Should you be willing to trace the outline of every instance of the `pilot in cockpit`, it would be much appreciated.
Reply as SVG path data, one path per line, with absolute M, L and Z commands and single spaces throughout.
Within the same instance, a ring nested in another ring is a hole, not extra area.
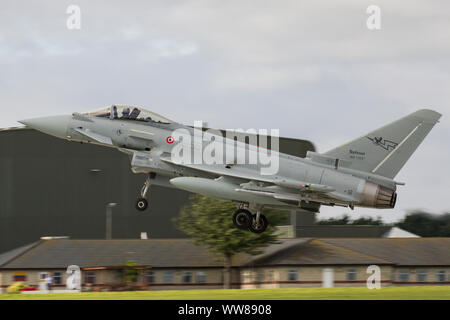
M 114 119 L 118 118 L 118 115 L 117 106 L 113 106 L 113 115 Z
M 124 108 L 122 111 L 122 118 L 125 119 L 129 118 L 130 113 L 130 109 L 128 108 Z
M 151 122 L 165 124 L 170 124 L 171 121 L 157 114 L 141 108 L 129 106 L 112 105 L 112 106 L 105 108 L 100 109 L 89 112 L 83 113 L 85 115 L 104 118 L 117 119 L 130 120 L 144 122 Z

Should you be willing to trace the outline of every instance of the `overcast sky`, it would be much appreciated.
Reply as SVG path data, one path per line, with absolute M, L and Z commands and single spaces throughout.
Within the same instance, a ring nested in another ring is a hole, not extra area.
M 399 188 L 397 207 L 393 210 L 376 210 L 356 208 L 354 212 L 341 208 L 322 208 L 319 217 L 339 216 L 347 212 L 355 216 L 382 216 L 385 221 L 397 221 L 409 210 L 424 209 L 437 213 L 448 212 L 450 148 L 450 1 L 366 1 L 362 0 L 254 1 L 200 1 L 34 1 L 2 0 L 0 8 L 0 127 L 18 126 L 17 120 L 40 116 L 85 111 L 112 104 L 140 105 L 179 122 L 190 124 L 195 120 L 207 121 L 211 127 L 228 128 L 278 128 L 282 136 L 312 140 L 320 153 L 421 108 L 430 108 L 444 114 L 440 121 L 395 179 L 407 183 Z M 67 7 L 73 3 L 81 8 L 81 30 L 70 30 L 66 27 Z M 379 5 L 381 12 L 381 30 L 369 30 L 366 25 L 368 5 Z

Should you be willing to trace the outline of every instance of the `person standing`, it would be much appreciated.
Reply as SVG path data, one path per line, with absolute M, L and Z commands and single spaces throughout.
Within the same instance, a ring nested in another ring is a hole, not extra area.
M 53 277 L 50 275 L 49 275 L 45 278 L 45 282 L 47 286 L 47 290 L 50 291 L 52 290 Z

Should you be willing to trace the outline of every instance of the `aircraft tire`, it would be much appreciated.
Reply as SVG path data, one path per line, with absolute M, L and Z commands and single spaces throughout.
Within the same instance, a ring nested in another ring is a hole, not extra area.
M 233 218 L 233 223 L 237 228 L 242 230 L 246 230 L 249 228 L 250 222 L 252 218 L 251 212 L 245 209 L 239 209 L 234 213 Z
M 254 233 L 260 233 L 264 232 L 267 228 L 268 224 L 267 218 L 263 215 L 261 213 L 260 217 L 260 221 L 259 225 L 256 225 L 256 215 L 253 215 L 251 221 L 251 222 L 248 227 L 249 230 Z
M 147 200 L 143 198 L 139 198 L 136 202 L 136 204 L 135 206 L 138 211 L 144 211 L 146 210 L 148 206 L 148 202 Z

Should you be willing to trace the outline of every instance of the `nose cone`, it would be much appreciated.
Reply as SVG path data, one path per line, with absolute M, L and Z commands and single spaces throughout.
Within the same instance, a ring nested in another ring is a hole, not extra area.
M 60 116 L 42 117 L 23 120 L 18 121 L 25 125 L 34 129 L 53 136 L 60 138 L 67 139 L 67 132 L 69 123 L 72 118 L 72 115 L 62 115 Z

